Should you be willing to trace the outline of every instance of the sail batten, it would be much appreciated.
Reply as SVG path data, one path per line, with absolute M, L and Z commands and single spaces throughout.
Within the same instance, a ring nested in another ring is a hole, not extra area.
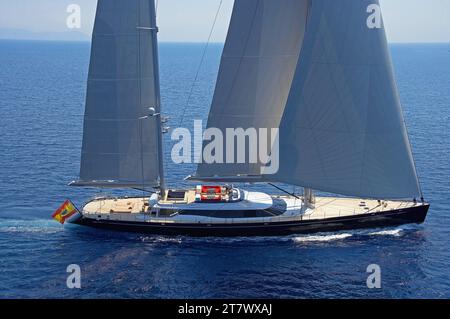
M 156 187 L 159 183 L 158 124 L 158 117 L 148 117 L 150 106 L 159 111 L 158 72 L 154 54 L 157 43 L 152 33 L 156 31 L 154 0 L 98 0 L 97 9 L 92 39 L 91 57 L 88 77 L 80 174 L 80 181 L 72 184 L 78 186 L 119 187 Z

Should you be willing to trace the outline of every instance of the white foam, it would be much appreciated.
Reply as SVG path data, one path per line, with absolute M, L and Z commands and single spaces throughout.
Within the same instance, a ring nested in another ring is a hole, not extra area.
M 148 236 L 150 237 L 144 236 L 146 237 L 140 237 L 140 239 L 142 242 L 151 243 L 174 243 L 178 244 L 182 243 L 182 239 L 178 237 L 168 237 L 160 236 L 156 237 Z
M 373 232 L 369 233 L 369 235 L 378 235 L 397 236 L 395 237 L 401 236 L 403 229 L 399 228 L 401 229 L 388 230 Z
M 0 219 L 0 232 L 7 233 L 46 233 L 48 234 L 60 232 L 64 229 L 61 225 L 54 221 L 45 219 L 28 220 L 8 219 Z
M 296 242 L 323 242 L 339 240 L 343 240 L 352 236 L 352 234 L 347 233 L 343 233 L 343 234 L 323 235 L 317 235 L 303 236 L 295 237 L 292 239 Z

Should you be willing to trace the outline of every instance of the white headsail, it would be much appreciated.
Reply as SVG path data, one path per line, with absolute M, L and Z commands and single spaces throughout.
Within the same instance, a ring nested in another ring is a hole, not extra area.
M 287 104 L 280 127 L 280 169 L 277 177 L 279 181 L 344 195 L 377 198 L 411 198 L 420 196 L 419 184 L 405 126 L 382 21 L 377 0 L 313 0 L 308 19 L 307 31 Z
M 225 138 L 226 128 L 256 129 L 265 128 L 270 132 L 272 128 L 278 128 L 288 95 L 299 55 L 305 31 L 308 6 L 308 0 L 237 0 L 234 5 L 231 21 L 223 53 L 215 91 L 207 127 L 221 129 Z M 191 179 L 208 180 L 237 181 L 248 181 L 253 178 L 258 178 L 263 164 L 259 161 L 251 163 L 248 159 L 245 163 L 237 163 L 236 159 L 231 163 L 226 163 L 227 150 L 225 147 L 223 157 L 224 163 L 199 164 L 196 175 Z M 234 154 L 236 154 L 237 143 L 235 143 Z M 229 146 L 231 141 L 225 141 Z
M 132 187 L 157 186 L 159 181 L 159 161 L 158 146 L 160 133 L 158 116 L 149 116 L 150 108 L 154 108 L 154 113 L 160 113 L 158 61 L 156 53 L 156 24 L 154 0 L 99 0 L 92 39 L 91 57 L 88 80 L 80 176 L 80 180 L 72 185 L 91 186 Z

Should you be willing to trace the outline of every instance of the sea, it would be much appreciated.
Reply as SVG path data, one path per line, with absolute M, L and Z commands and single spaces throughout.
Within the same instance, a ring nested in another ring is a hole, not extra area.
M 277 237 L 200 238 L 155 236 L 96 230 L 70 225 L 63 226 L 51 219 L 51 214 L 69 197 L 78 207 L 93 196 L 108 194 L 100 190 L 68 187 L 67 183 L 76 179 L 79 171 L 83 116 L 90 45 L 82 42 L 1 41 L 0 48 L 0 298 L 301 298 L 450 298 L 450 44 L 390 44 L 406 122 L 425 199 L 432 204 L 425 224 L 388 228 Z M 162 43 L 159 48 L 163 113 L 170 116 L 170 126 L 192 127 L 194 118 L 206 120 L 212 97 L 222 49 L 222 44 L 206 44 Z M 176 165 L 170 159 L 170 135 L 165 135 L 165 168 L 170 186 L 186 186 L 182 179 L 196 170 L 193 164 Z M 79 265 L 81 288 L 68 288 L 68 265 Z M 379 265 L 379 288 L 366 285 L 373 269 L 372 265 Z M 271 193 L 277 192 L 271 188 L 264 188 Z

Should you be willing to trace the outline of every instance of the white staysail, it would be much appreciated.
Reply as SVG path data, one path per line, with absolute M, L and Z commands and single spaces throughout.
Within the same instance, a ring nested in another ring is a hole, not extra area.
M 237 0 L 234 5 L 231 21 L 223 53 L 215 91 L 207 126 L 209 128 L 218 128 L 223 134 L 227 145 L 231 144 L 226 138 L 226 129 L 267 128 L 269 133 L 272 128 L 278 128 L 289 92 L 301 48 L 305 31 L 309 0 Z M 199 164 L 196 175 L 190 179 L 210 181 L 255 181 L 260 179 L 261 167 L 264 163 L 258 160 L 251 163 L 248 159 L 243 163 L 239 163 L 235 157 L 234 161 L 227 161 L 227 153 L 230 149 L 223 148 L 223 162 L 207 163 Z M 232 153 L 237 154 L 236 142 Z M 268 134 L 268 144 L 271 136 Z
M 158 61 L 156 53 L 156 21 L 154 0 L 99 0 L 92 39 L 91 57 L 88 80 L 80 174 L 80 180 L 71 184 L 76 186 L 129 187 L 158 186 L 160 177 L 160 159 L 158 148 L 160 141 L 160 118 L 156 116 L 149 116 L 150 108 L 154 108 L 154 113 L 160 113 Z
M 312 0 L 306 35 L 289 97 L 280 126 L 280 169 L 277 175 L 279 181 L 338 194 L 375 198 L 411 198 L 420 196 L 420 189 L 403 117 L 384 29 L 378 15 L 378 0 Z

